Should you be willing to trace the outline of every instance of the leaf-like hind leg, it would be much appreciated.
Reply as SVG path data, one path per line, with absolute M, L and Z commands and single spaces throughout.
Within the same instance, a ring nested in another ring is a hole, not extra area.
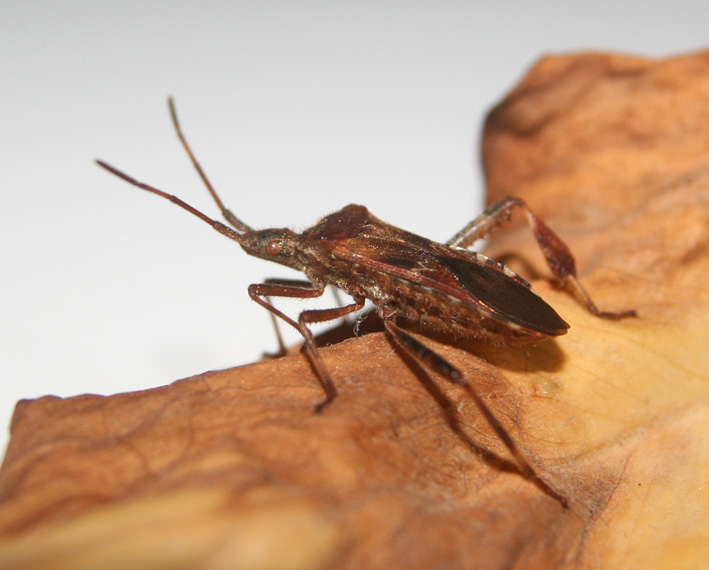
M 534 213 L 524 201 L 515 197 L 506 197 L 487 209 L 453 237 L 445 244 L 454 247 L 467 248 L 476 241 L 485 237 L 498 225 L 509 219 L 512 210 L 517 207 L 522 208 L 525 212 L 527 221 L 551 271 L 558 278 L 568 285 L 575 298 L 585 306 L 594 315 L 601 318 L 616 320 L 637 316 L 636 310 L 627 310 L 618 312 L 600 311 L 578 280 L 574 258 L 568 246 L 538 217 Z

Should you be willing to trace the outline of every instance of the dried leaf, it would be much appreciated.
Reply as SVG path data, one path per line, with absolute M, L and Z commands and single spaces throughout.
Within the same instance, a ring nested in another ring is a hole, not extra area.
M 699 568 L 709 559 L 709 496 L 704 489 L 709 461 L 708 295 L 709 195 L 709 53 L 659 61 L 595 54 L 544 59 L 490 115 L 483 145 L 491 202 L 507 193 L 520 195 L 572 246 L 584 285 L 604 310 L 638 309 L 640 318 L 616 322 L 594 319 L 565 292 L 555 289 L 527 227 L 518 225 L 497 234 L 490 252 L 533 279 L 535 288 L 572 325 L 568 335 L 533 346 L 495 347 L 419 337 L 466 374 L 546 479 L 571 500 L 567 510 L 514 471 L 505 451 L 464 394 L 411 365 L 379 331 L 323 349 L 323 357 L 340 390 L 340 398 L 322 416 L 311 413 L 322 392 L 302 353 L 195 377 L 162 388 L 112 396 L 47 397 L 17 404 L 11 442 L 0 475 L 0 567 L 5 568 L 532 568 Z M 443 392 L 458 406 L 445 412 L 438 403 Z

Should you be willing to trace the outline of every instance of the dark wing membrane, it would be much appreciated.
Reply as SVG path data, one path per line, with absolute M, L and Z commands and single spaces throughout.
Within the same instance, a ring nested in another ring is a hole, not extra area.
M 496 269 L 458 257 L 440 257 L 439 259 L 457 278 L 459 285 L 469 296 L 473 296 L 481 303 L 490 309 L 494 316 L 532 330 L 552 336 L 564 334 L 570 326 L 556 313 L 553 308 L 527 287 Z
M 454 252 L 447 247 L 416 236 L 420 242 L 417 246 L 392 240 L 366 239 L 346 239 L 339 241 L 332 252 L 335 256 L 428 287 L 485 310 L 494 317 L 549 336 L 565 334 L 569 326 L 548 304 L 523 284 L 506 275 L 499 269 L 482 263 L 475 259 L 474 255 L 464 251 Z

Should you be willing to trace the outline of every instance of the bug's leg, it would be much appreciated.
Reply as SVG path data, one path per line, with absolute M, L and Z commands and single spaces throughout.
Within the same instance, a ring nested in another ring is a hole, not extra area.
M 334 287 L 331 287 L 331 288 L 335 302 L 337 306 L 342 306 L 345 304 L 344 303 L 338 289 Z
M 574 295 L 593 315 L 603 318 L 615 320 L 637 316 L 636 310 L 629 310 L 617 312 L 600 311 L 578 280 L 574 257 L 566 244 L 538 217 L 534 213 L 523 200 L 513 197 L 506 197 L 487 209 L 479 216 L 467 225 L 445 244 L 450 246 L 465 248 L 473 244 L 476 240 L 484 238 L 498 225 L 509 219 L 512 210 L 517 207 L 522 208 L 525 212 L 528 223 L 549 267 L 555 276 L 568 285 Z
M 273 357 L 279 357 L 287 355 L 287 349 L 283 340 L 278 324 L 278 320 L 274 314 L 274 313 L 269 311 L 269 315 L 275 332 L 278 346 L 278 350 L 275 354 L 266 352 L 261 355 L 266 358 Z M 270 303 L 270 298 L 266 297 L 266 302 Z
M 276 278 L 267 278 L 264 282 L 264 284 L 272 284 L 297 287 L 300 290 L 312 290 L 313 288 L 312 284 L 308 281 L 304 280 L 295 280 Z M 287 349 L 283 340 L 278 323 L 278 320 L 273 312 L 269 310 L 269 315 L 271 319 L 277 339 L 278 347 L 278 352 L 275 354 L 265 353 L 265 356 L 274 357 L 284 356 L 287 353 Z M 272 306 L 269 297 L 265 295 L 265 301 Z
M 343 318 L 352 313 L 360 310 L 364 307 L 365 301 L 362 297 L 354 297 L 354 303 L 340 307 L 325 309 L 320 309 L 303 311 L 299 316 L 299 330 L 306 340 L 306 353 L 309 354 L 310 359 L 316 369 L 317 373 L 326 394 L 326 398 L 315 406 L 314 412 L 319 414 L 328 406 L 330 405 L 337 395 L 337 391 L 325 367 L 312 335 L 312 332 L 307 325 L 313 323 L 325 322 Z
M 249 286 L 248 291 L 251 298 L 276 316 L 280 318 L 298 330 L 305 340 L 306 354 L 313 367 L 326 395 L 325 399 L 315 407 L 315 413 L 320 413 L 337 397 L 337 390 L 325 367 L 308 324 L 336 320 L 361 309 L 364 305 L 364 298 L 355 298 L 353 304 L 330 309 L 307 310 L 300 313 L 298 321 L 293 320 L 269 302 L 267 297 L 313 298 L 321 296 L 325 290 L 304 282 L 300 286 L 293 283 L 301 283 L 291 281 L 289 285 L 274 283 L 253 284 Z
M 385 327 L 391 338 L 401 349 L 415 360 L 441 375 L 448 381 L 465 389 L 476 405 L 489 425 L 514 458 L 522 475 L 537 486 L 545 493 L 559 502 L 566 509 L 568 505 L 568 501 L 537 474 L 515 442 L 471 384 L 464 377 L 460 371 L 443 358 L 396 325 L 395 320 L 395 312 L 380 311 Z

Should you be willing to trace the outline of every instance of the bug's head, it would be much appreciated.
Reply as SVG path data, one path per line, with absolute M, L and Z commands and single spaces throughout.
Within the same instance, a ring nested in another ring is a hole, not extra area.
M 299 270 L 303 270 L 303 262 L 298 254 L 300 241 L 298 234 L 286 228 L 275 228 L 260 230 L 248 230 L 241 235 L 240 245 L 249 254 Z

